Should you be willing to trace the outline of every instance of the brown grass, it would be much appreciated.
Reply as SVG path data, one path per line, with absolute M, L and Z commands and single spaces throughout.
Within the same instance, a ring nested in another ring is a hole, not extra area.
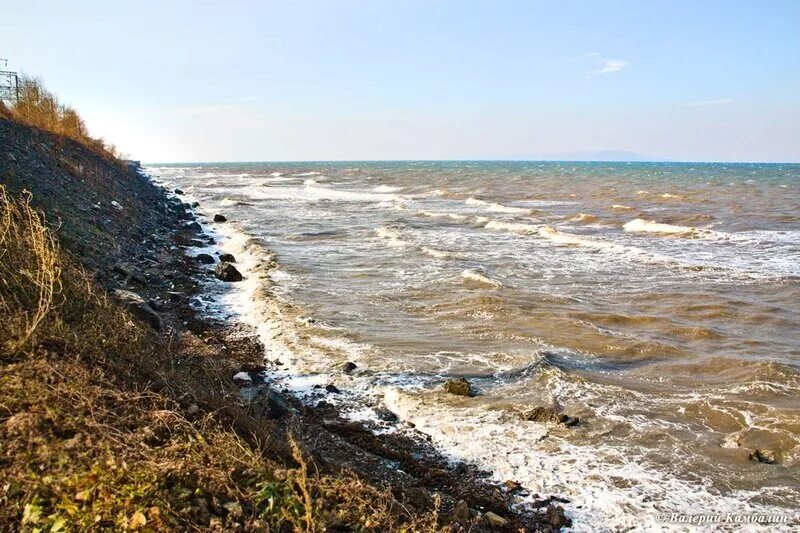
M 0 114 L 4 111 L 13 119 L 23 123 L 73 140 L 103 155 L 113 159 L 123 159 L 122 155 L 113 144 L 107 143 L 101 139 L 91 137 L 83 120 L 74 108 L 60 102 L 56 96 L 48 90 L 40 79 L 26 76 L 19 76 L 19 96 L 9 109 L 0 109 Z
M 0 356 L 0 531 L 71 531 L 120 530 L 187 531 L 212 530 L 277 531 L 324 531 L 336 527 L 357 531 L 440 531 L 437 509 L 421 514 L 410 512 L 387 491 L 370 485 L 351 474 L 323 475 L 290 435 L 274 431 L 267 423 L 251 421 L 225 398 L 219 368 L 208 362 L 220 357 L 203 358 L 202 340 L 161 339 L 106 297 L 93 283 L 90 277 L 59 250 L 57 239 L 44 223 L 44 216 L 31 208 L 28 195 L 14 200 L 0 187 Z M 187 409 L 186 396 L 204 406 L 197 414 Z M 181 344 L 191 348 L 191 356 L 180 351 Z

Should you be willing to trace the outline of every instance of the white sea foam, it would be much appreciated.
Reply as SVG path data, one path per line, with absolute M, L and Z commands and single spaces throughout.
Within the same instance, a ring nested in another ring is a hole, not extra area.
M 623 229 L 629 232 L 642 232 L 691 235 L 700 233 L 698 229 L 694 227 L 675 225 L 655 222 L 637 218 L 624 224 Z
M 440 212 L 422 211 L 418 211 L 418 215 L 433 218 L 449 218 L 455 220 L 463 220 L 469 217 L 463 214 L 455 213 Z
M 403 234 L 398 229 L 385 226 L 381 226 L 374 231 L 378 236 L 386 241 L 390 246 L 397 247 L 404 247 L 409 246 L 409 242 L 405 240 Z
M 618 210 L 625 211 L 632 210 L 635 208 L 626 205 L 616 204 L 612 204 L 611 208 L 614 210 Z
M 530 213 L 531 209 L 527 208 L 508 206 L 497 203 L 489 202 L 471 197 L 464 201 L 466 205 L 483 207 L 488 211 L 502 213 Z
M 306 173 L 301 173 L 291 174 L 294 176 L 300 177 L 311 176 L 320 175 L 320 172 L 304 172 Z
M 492 279 L 488 277 L 484 274 L 474 269 L 465 269 L 461 274 L 461 278 L 468 281 L 495 288 L 498 288 L 502 286 L 502 283 L 496 280 Z
M 391 193 L 401 191 L 404 187 L 400 187 L 385 185 L 381 185 L 373 188 L 372 191 L 379 193 Z

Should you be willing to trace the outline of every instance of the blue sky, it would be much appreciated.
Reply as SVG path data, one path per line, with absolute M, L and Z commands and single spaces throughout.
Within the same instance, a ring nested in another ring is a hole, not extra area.
M 9 58 L 9 66 L 43 78 L 50 88 L 81 111 L 94 134 L 110 139 L 132 156 L 149 161 L 359 159 L 450 159 L 550 157 L 577 151 L 623 150 L 674 160 L 763 161 L 800 161 L 800 2 L 666 1 L 587 2 L 355 1 L 303 2 L 191 1 L 32 1 L 6 4 L 0 15 L 0 57 Z

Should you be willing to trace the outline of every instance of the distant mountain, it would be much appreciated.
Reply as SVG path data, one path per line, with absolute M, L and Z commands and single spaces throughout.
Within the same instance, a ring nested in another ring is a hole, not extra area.
M 670 161 L 666 159 L 645 155 L 629 151 L 617 150 L 602 150 L 600 151 L 578 151 L 544 154 L 534 154 L 509 157 L 512 160 L 533 160 L 556 161 L 618 161 L 657 162 Z

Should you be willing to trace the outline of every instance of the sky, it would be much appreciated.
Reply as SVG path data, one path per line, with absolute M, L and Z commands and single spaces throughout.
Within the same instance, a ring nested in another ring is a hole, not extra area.
M 77 108 L 93 133 L 114 143 L 131 157 L 149 162 L 428 159 L 520 159 L 586 157 L 601 151 L 626 151 L 657 159 L 696 161 L 800 161 L 800 1 L 568 1 L 302 1 L 185 1 L 31 0 L 5 3 L 0 10 L 0 57 L 8 59 L 8 68 L 39 76 L 61 99 Z

